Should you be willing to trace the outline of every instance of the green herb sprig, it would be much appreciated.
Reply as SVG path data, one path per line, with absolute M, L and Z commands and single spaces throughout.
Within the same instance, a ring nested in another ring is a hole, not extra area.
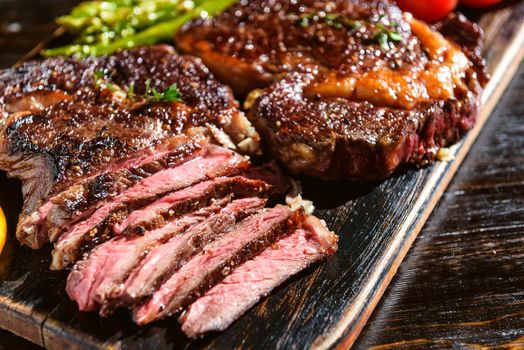
M 383 23 L 377 22 L 375 25 L 378 30 L 374 37 L 374 39 L 380 46 L 383 50 L 390 50 L 390 43 L 394 43 L 403 41 L 403 37 L 394 29 L 396 25 L 392 24 L 386 27 Z
M 378 43 L 383 50 L 389 50 L 392 44 L 403 41 L 402 35 L 396 31 L 397 23 L 392 23 L 389 25 L 384 25 L 381 21 L 384 15 L 379 17 L 378 21 L 374 22 L 366 20 L 355 20 L 343 15 L 332 13 L 320 13 L 305 12 L 298 14 L 293 13 L 289 14 L 290 19 L 295 20 L 298 25 L 302 27 L 308 27 L 316 23 L 320 22 L 339 30 L 346 29 L 350 29 L 357 30 L 366 25 L 374 25 L 377 29 L 372 42 Z
M 106 73 L 102 70 L 95 70 L 93 74 L 94 78 L 94 84 L 96 89 L 98 90 L 103 89 L 107 89 L 111 92 L 115 92 L 116 90 L 115 86 L 110 82 L 110 78 L 106 78 Z
M 149 103 L 164 102 L 183 102 L 182 95 L 176 83 L 173 84 L 165 90 L 161 92 L 151 86 L 150 80 L 145 81 L 145 91 L 143 95 L 138 96 L 135 92 L 135 84 L 131 83 L 125 94 L 129 100 L 135 100 L 142 99 Z M 97 70 L 93 72 L 94 78 L 94 85 L 97 90 L 103 89 L 107 89 L 112 92 L 119 90 L 121 91 L 121 88 L 111 82 L 111 76 L 107 77 L 106 73 L 102 70 Z
M 178 88 L 177 84 L 175 83 L 162 92 L 157 91 L 155 88 L 151 88 L 149 79 L 146 83 L 146 91 L 143 97 L 147 100 L 153 102 L 182 102 L 182 94 Z

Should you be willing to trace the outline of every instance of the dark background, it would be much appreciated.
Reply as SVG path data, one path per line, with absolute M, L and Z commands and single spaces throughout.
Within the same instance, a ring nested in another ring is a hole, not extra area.
M 355 348 L 395 349 L 416 348 L 472 348 L 478 346 L 524 348 L 524 64 L 519 71 L 489 120 L 472 149 L 411 249 L 357 342 Z M 0 67 L 6 67 L 14 63 L 53 30 L 53 18 L 67 12 L 77 0 L 0 0 Z M 7 332 L 0 331 L 0 349 L 29 349 L 37 347 Z

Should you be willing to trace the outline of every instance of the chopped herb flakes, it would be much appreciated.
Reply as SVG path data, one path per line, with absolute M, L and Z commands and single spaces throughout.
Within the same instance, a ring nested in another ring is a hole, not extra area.
M 365 20 L 355 20 L 342 15 L 330 13 L 318 12 L 320 13 L 305 13 L 297 14 L 293 13 L 289 14 L 289 18 L 297 23 L 300 27 L 308 27 L 316 23 L 323 23 L 333 28 L 341 30 L 344 29 L 349 29 L 356 30 L 365 25 L 374 25 L 376 29 L 376 32 L 373 38 L 373 43 L 378 43 L 383 50 L 389 50 L 392 43 L 400 42 L 404 39 L 396 30 L 398 24 L 394 22 L 387 26 L 380 22 L 384 15 L 380 16 L 377 22 L 372 22 Z
M 93 74 L 94 76 L 94 82 L 95 88 L 99 90 L 102 89 L 107 89 L 111 92 L 115 92 L 116 90 L 114 85 L 110 83 L 109 78 L 106 78 L 106 73 L 102 70 L 95 70 Z
M 161 92 L 151 87 L 150 81 L 148 79 L 145 84 L 145 93 L 138 97 L 135 92 L 135 84 L 131 83 L 125 94 L 129 100 L 142 99 L 148 102 L 182 102 L 182 95 L 176 83 L 168 87 L 165 91 Z M 94 82 L 96 90 L 107 89 L 112 92 L 114 92 L 121 89 L 117 86 L 111 83 L 110 80 L 102 70 L 98 70 L 94 72 Z
M 386 27 L 385 25 L 380 22 L 376 22 L 376 27 L 378 30 L 374 38 L 383 50 L 390 50 L 390 43 L 400 42 L 404 39 L 398 32 L 391 28 L 395 28 L 394 24 Z

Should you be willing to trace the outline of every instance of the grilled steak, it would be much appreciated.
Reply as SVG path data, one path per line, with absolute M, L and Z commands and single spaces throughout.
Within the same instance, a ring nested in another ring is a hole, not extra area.
M 190 260 L 161 285 L 145 303 L 135 308 L 133 312 L 135 322 L 141 325 L 167 316 L 179 311 L 193 301 L 200 295 L 230 273 L 233 268 L 252 258 L 281 237 L 301 226 L 305 218 L 301 212 L 292 212 L 287 206 L 277 206 L 246 218 L 229 232 L 205 247 L 202 253 Z
M 439 148 L 457 141 L 475 123 L 482 86 L 487 81 L 479 54 L 481 30 L 460 16 L 455 16 L 436 26 L 439 32 L 403 13 L 387 0 L 316 1 L 306 0 L 293 2 L 256 0 L 238 3 L 222 14 L 213 18 L 195 20 L 183 27 L 175 37 L 180 50 L 199 56 L 221 80 L 232 86 L 236 93 L 242 96 L 257 88 L 269 87 L 258 93 L 249 115 L 274 156 L 296 173 L 300 172 L 326 179 L 342 178 L 360 180 L 385 178 L 404 164 L 425 164 L 435 158 Z
M 257 150 L 258 135 L 238 108 L 229 89 L 215 81 L 206 68 L 196 59 L 177 55 L 167 45 L 120 52 L 110 56 L 79 60 L 72 58 L 55 58 L 37 62 L 29 62 L 18 67 L 0 71 L 0 168 L 23 181 L 24 205 L 18 230 L 20 240 L 34 248 L 40 247 L 46 240 L 46 207 L 66 196 L 68 204 L 74 203 L 71 212 L 77 211 L 76 205 L 89 206 L 92 199 L 85 200 L 78 192 L 79 182 L 92 178 L 86 185 L 94 188 L 91 198 L 98 196 L 108 187 L 99 186 L 101 181 L 107 184 L 106 178 L 118 177 L 124 182 L 129 181 L 129 174 L 115 174 L 114 164 L 127 164 L 131 168 L 144 168 L 140 165 L 129 165 L 134 158 L 136 162 L 152 153 L 171 150 L 166 144 L 177 144 L 179 135 L 203 134 L 226 146 L 248 152 Z M 162 100 L 158 95 L 174 87 L 181 94 L 170 100 Z M 111 196 L 122 189 L 117 184 Z
M 207 146 L 204 154 L 178 166 L 157 172 L 153 175 L 142 180 L 102 206 L 86 219 L 73 225 L 67 232 L 60 236 L 54 247 L 51 269 L 61 269 L 80 258 L 82 246 L 88 244 L 97 244 L 111 237 L 112 233 L 112 227 L 122 221 L 130 212 L 154 201 L 159 197 L 169 192 L 181 189 L 203 181 L 226 175 L 238 173 L 249 165 L 247 159 L 232 151 L 216 146 Z
M 179 319 L 184 333 L 190 337 L 195 337 L 211 331 L 220 331 L 224 330 L 268 293 L 293 275 L 303 270 L 310 265 L 333 253 L 337 248 L 337 236 L 330 232 L 316 217 L 309 217 L 302 228 L 297 230 L 289 236 L 281 239 L 253 259 L 246 262 L 238 267 L 221 282 L 216 285 L 189 306 Z

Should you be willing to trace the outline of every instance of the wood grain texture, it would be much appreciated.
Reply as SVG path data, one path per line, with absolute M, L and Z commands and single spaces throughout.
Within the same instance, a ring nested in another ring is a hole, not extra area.
M 11 242 L 5 255 L 0 260 L 0 293 L 4 307 L 0 314 L 0 325 L 49 348 L 173 348 L 198 348 L 207 346 L 213 348 L 304 348 L 314 345 L 320 348 L 338 345 L 344 347 L 352 344 L 382 294 L 427 216 L 476 135 L 473 131 L 462 147 L 455 147 L 458 161 L 448 164 L 440 163 L 421 171 L 411 170 L 381 183 L 358 185 L 343 183 L 321 183 L 304 178 L 305 196 L 315 200 L 321 214 L 332 228 L 341 234 L 340 252 L 326 263 L 302 274 L 276 291 L 225 332 L 194 342 L 187 342 L 173 319 L 139 329 L 133 325 L 125 313 L 120 313 L 109 319 L 102 319 L 92 314 L 79 313 L 75 304 L 68 300 L 64 292 L 64 275 L 48 272 L 49 251 L 32 252 Z M 512 75 L 509 69 L 516 66 L 516 62 L 502 60 L 507 48 L 522 48 L 511 44 L 524 17 L 524 3 L 514 2 L 511 6 L 498 11 L 497 15 L 483 16 L 480 20 L 486 30 L 487 54 L 492 72 L 498 67 L 501 74 L 493 80 L 502 82 L 500 86 L 493 85 L 490 95 L 495 97 L 484 114 L 495 104 L 506 82 Z M 43 3 L 57 6 L 43 6 L 50 16 L 44 19 L 33 13 L 30 17 L 36 22 L 33 29 L 26 29 L 17 36 L 29 40 L 32 33 L 39 33 L 39 41 L 53 30 L 48 21 L 74 1 L 52 0 Z M 0 193 L 0 204 L 7 209 L 11 229 L 15 221 L 20 199 L 16 182 L 0 179 L 3 188 L 8 188 L 8 193 Z M 403 319 L 404 323 L 400 325 L 397 332 L 386 332 L 383 339 L 366 337 L 357 347 L 379 346 L 402 342 L 407 336 L 401 329 L 410 322 Z M 417 337 L 402 345 L 415 347 L 434 343 Z M 439 305 L 443 300 L 436 294 L 431 305 Z M 40 26 L 48 28 L 47 32 L 34 30 Z M 10 64 L 22 54 L 12 60 L 7 59 L 1 63 Z M 384 318 L 378 329 L 389 322 Z M 438 266 L 439 260 L 435 255 L 433 264 Z M 395 301 L 400 296 L 396 294 L 392 297 Z M 438 341 L 435 346 L 446 346 Z M 26 6 L 34 1 L 25 0 Z M 375 329 L 372 334 L 381 334 Z

